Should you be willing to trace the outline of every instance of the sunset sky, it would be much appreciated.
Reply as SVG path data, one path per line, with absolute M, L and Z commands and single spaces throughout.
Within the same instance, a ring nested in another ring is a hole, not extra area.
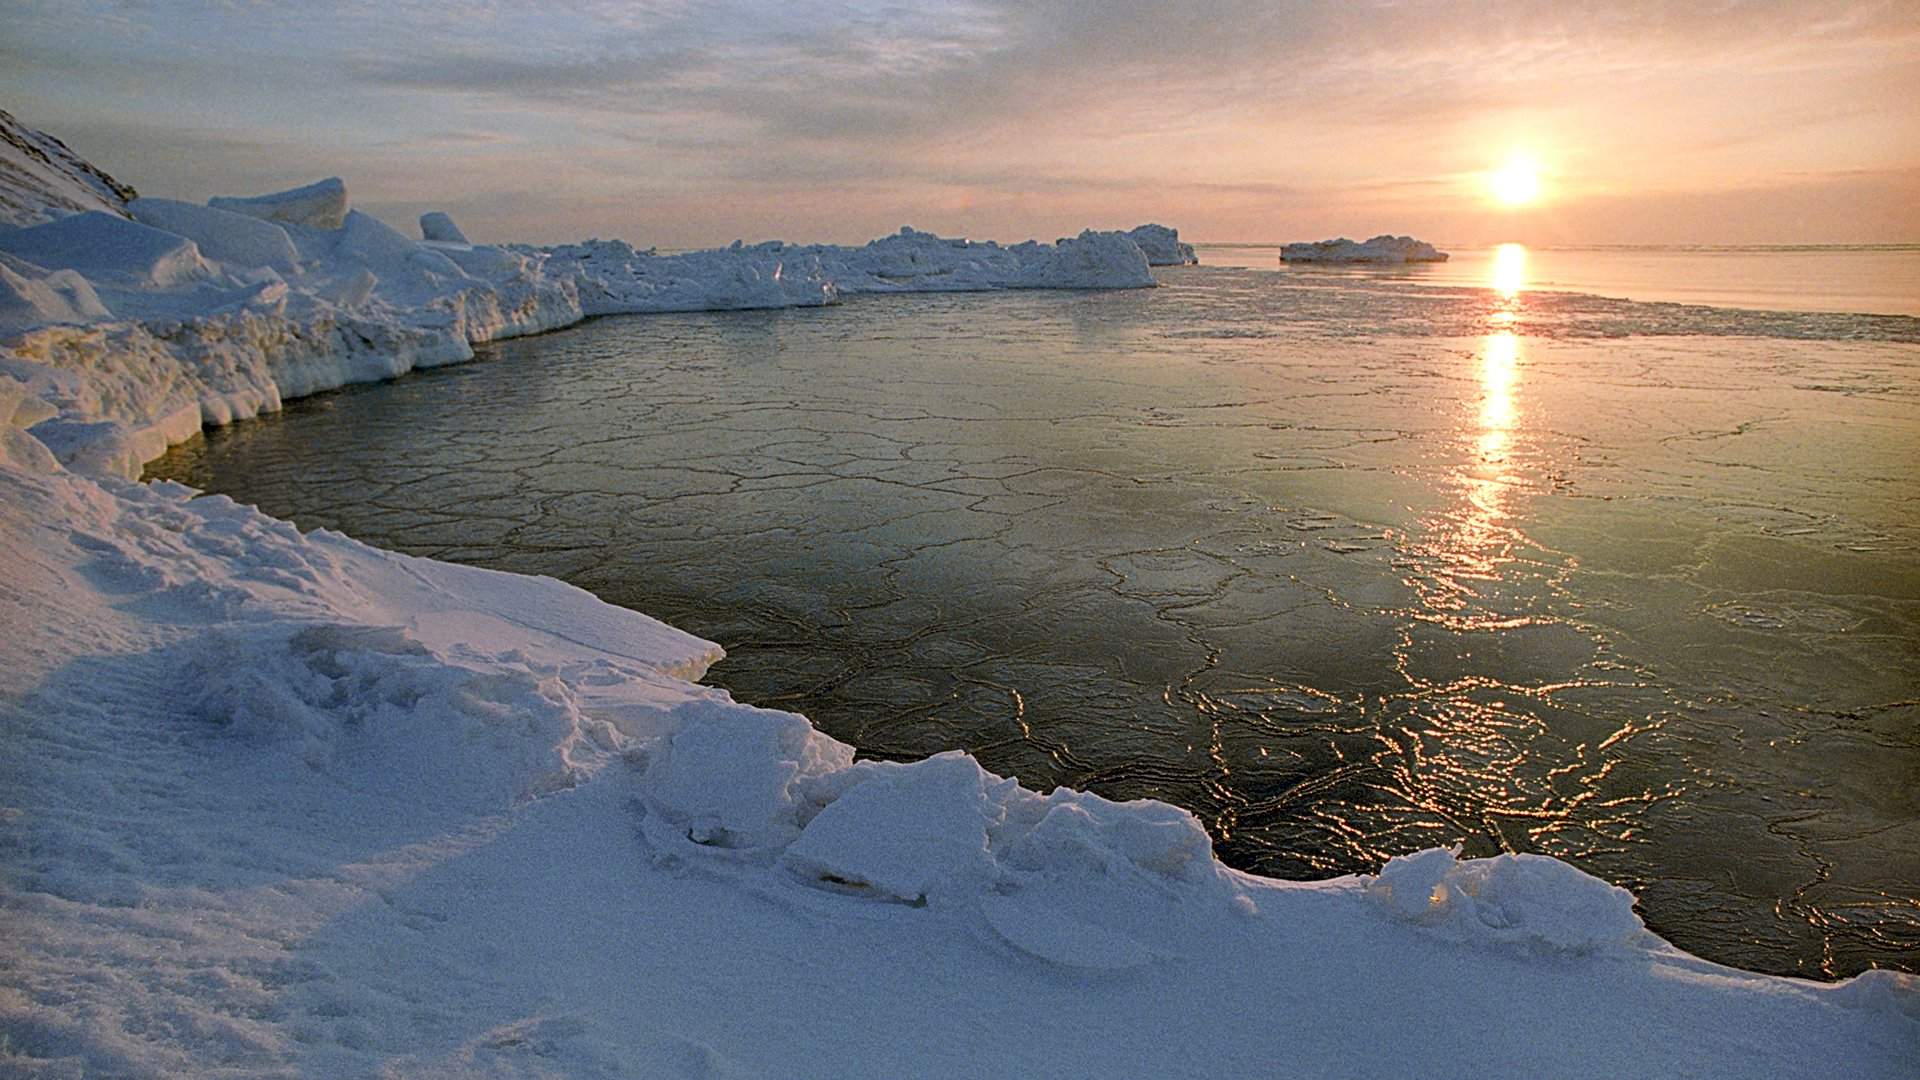
M 1448 243 L 1714 243 L 1920 241 L 1920 14 L 1913 3 L 1364 3 L 1330 0 L 1165 3 L 1014 0 L 958 3 L 508 2 L 166 3 L 0 2 L 0 104 L 146 192 L 190 198 L 277 189 L 338 173 L 361 206 L 400 224 L 424 209 L 449 209 L 475 239 L 549 241 L 604 234 L 670 247 L 770 238 L 859 242 L 903 225 L 1007 240 L 1161 220 L 1200 240 L 1279 241 L 1398 231 Z M 1516 156 L 1538 163 L 1539 197 L 1525 206 L 1500 205 L 1488 175 Z

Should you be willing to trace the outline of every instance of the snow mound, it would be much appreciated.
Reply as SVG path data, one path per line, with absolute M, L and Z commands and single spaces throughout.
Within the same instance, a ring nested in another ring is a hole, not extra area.
M 265 267 L 282 274 L 293 274 L 299 270 L 299 255 L 286 230 L 274 222 L 253 216 L 175 200 L 147 197 L 131 201 L 126 208 L 136 222 L 193 240 L 204 257 L 244 270 Z
M 92 280 L 150 289 L 185 285 L 212 275 L 195 244 L 187 238 L 102 211 L 85 211 L 40 225 L 0 233 L 0 250 L 49 269 L 74 269 Z
M 254 752 L 290 751 L 311 769 L 350 772 L 356 784 L 401 787 L 445 805 L 457 797 L 480 809 L 506 809 L 517 802 L 572 786 L 621 743 L 611 724 L 587 718 L 555 670 L 504 657 L 483 666 L 436 655 L 405 628 L 328 622 L 304 626 L 281 624 L 264 633 L 250 626 L 220 627 L 194 641 L 184 670 L 197 695 L 190 711 L 219 736 L 247 743 Z
M 647 778 L 653 809 L 667 821 L 684 828 L 692 842 L 723 848 L 775 849 L 792 842 L 825 801 L 815 791 L 822 778 L 852 765 L 852 749 L 819 733 L 805 719 L 794 714 L 701 702 L 688 706 L 679 719 L 682 726 L 662 743 L 650 761 Z
M 343 179 L 332 177 L 301 187 L 264 195 L 247 197 L 217 197 L 210 199 L 208 205 L 215 208 L 269 220 L 326 230 L 338 229 L 343 225 L 348 205 L 347 191 Z
M 0 251 L 0 325 L 82 324 L 112 318 L 111 314 L 85 277 L 72 270 L 51 271 Z
M 21 124 L 12 114 L 0 109 L 0 224 L 25 226 L 42 223 L 72 213 L 91 210 L 120 214 L 126 202 L 137 197 L 135 191 L 79 157 L 59 139 Z
M 1468 941 L 1508 943 L 1552 951 L 1587 954 L 1642 947 L 1652 940 L 1635 912 L 1633 895 L 1556 859 L 1532 854 L 1507 854 L 1485 859 L 1460 860 L 1455 850 L 1431 849 L 1390 860 L 1367 890 L 1392 915 Z
M 1199 261 L 1192 245 L 1180 242 L 1177 229 L 1157 224 L 1150 223 L 1138 226 L 1126 233 L 1129 239 L 1139 246 L 1152 266 L 1181 265 L 1197 265 Z
M 1359 243 L 1343 237 L 1319 242 L 1290 243 L 1284 246 L 1280 258 L 1284 262 L 1382 263 L 1444 262 L 1449 256 L 1429 244 L 1410 237 L 1384 234 Z
M 471 243 L 448 214 L 441 212 L 429 212 L 421 215 L 419 222 L 424 240 L 434 242 L 465 244 Z
M 709 702 L 687 706 L 674 715 L 675 729 L 651 750 L 643 787 L 650 840 L 683 857 L 770 862 L 806 885 L 858 897 L 983 914 L 1007 936 L 1021 937 L 1013 913 L 1027 889 L 1060 888 L 1115 904 L 1143 890 L 1211 908 L 1223 906 L 1240 893 L 1211 857 L 1211 842 L 1197 820 L 1185 810 L 1154 802 L 1114 803 L 1091 794 L 1061 790 L 1044 797 L 983 769 L 970 755 L 955 751 L 908 763 L 854 761 L 853 749 L 820 733 L 798 715 Z M 1116 944 L 1141 932 L 1095 916 L 1055 922 L 1050 932 L 1033 931 L 1012 944 L 1063 963 L 1078 942 L 1100 953 L 1090 966 L 1111 966 L 1115 957 L 1134 953 Z

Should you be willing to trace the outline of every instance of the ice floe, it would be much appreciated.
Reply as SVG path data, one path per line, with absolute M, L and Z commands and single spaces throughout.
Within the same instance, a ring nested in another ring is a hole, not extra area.
M 1126 235 L 1140 247 L 1151 265 L 1158 266 L 1173 265 L 1197 265 L 1199 261 L 1192 245 L 1179 241 L 1178 229 L 1151 223 L 1142 225 L 1128 231 Z
M 1397 236 L 1383 234 L 1360 243 L 1343 237 L 1317 242 L 1290 243 L 1284 246 L 1280 258 L 1283 262 L 1383 263 L 1442 262 L 1448 259 L 1447 253 L 1439 251 L 1432 245 L 1407 236 Z

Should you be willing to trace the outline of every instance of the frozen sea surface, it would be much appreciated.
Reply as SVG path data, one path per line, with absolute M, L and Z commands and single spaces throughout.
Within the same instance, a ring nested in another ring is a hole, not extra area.
M 616 318 L 488 348 L 482 362 L 293 403 L 283 415 L 207 433 L 150 470 L 413 554 L 557 576 L 723 644 L 730 656 L 708 676 L 744 701 L 793 709 L 872 756 L 912 758 L 959 746 L 1041 791 L 1055 784 L 1174 802 L 1200 814 L 1229 864 L 1287 878 L 1376 870 L 1387 857 L 1438 844 L 1553 854 L 1636 891 L 1649 927 L 1693 953 L 1750 969 L 1817 976 L 1920 966 L 1920 395 L 1920 319 L 1739 311 L 1381 277 L 1205 267 L 1164 271 L 1154 292 L 867 297 L 826 309 Z

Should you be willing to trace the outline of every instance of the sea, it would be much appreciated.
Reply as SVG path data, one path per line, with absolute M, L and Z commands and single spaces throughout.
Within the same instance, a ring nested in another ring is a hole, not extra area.
M 1381 269 L 1282 266 L 1275 244 L 1201 245 L 1201 266 L 1160 268 L 1158 290 L 862 296 L 825 308 L 607 318 L 481 349 L 477 362 L 296 401 L 280 414 L 207 432 L 151 465 L 148 472 L 409 553 L 559 578 L 723 644 L 729 655 L 706 678 L 746 702 L 800 712 L 868 757 L 906 759 L 959 747 L 1028 786 L 1170 801 L 1197 814 L 1231 867 L 1294 880 L 1373 872 L 1388 858 L 1432 846 L 1550 854 L 1634 891 L 1647 926 L 1691 952 L 1741 968 L 1830 979 L 1878 966 L 1920 971 L 1920 247 L 1457 249 L 1448 264 Z

